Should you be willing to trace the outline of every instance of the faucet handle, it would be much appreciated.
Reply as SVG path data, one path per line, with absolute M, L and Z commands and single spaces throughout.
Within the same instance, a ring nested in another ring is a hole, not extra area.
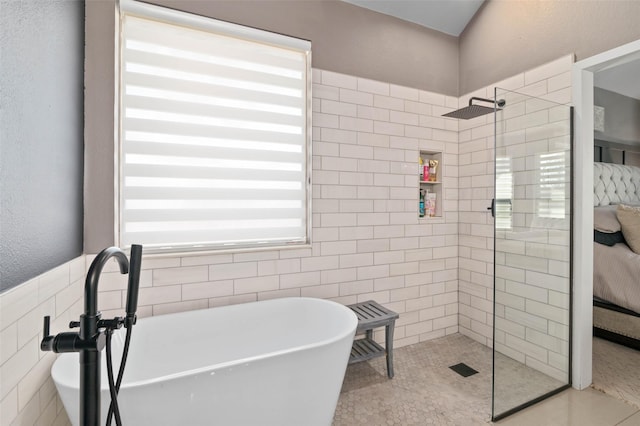
M 69 324 L 69 328 L 79 328 L 80 326 L 80 322 L 78 321 L 71 321 Z
M 53 351 L 53 344 L 54 336 L 50 336 L 50 316 L 46 315 L 48 316 L 44 316 L 43 327 L 43 338 L 41 342 L 41 351 Z

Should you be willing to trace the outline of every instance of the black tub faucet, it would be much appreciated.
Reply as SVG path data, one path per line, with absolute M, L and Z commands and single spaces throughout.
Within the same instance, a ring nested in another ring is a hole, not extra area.
M 100 395 L 101 385 L 100 381 L 101 351 L 105 347 L 106 339 L 104 329 L 108 328 L 113 329 L 120 328 L 123 324 L 128 327 L 135 325 L 142 250 L 142 245 L 131 245 L 131 260 L 128 260 L 124 252 L 116 247 L 109 247 L 100 252 L 91 264 L 86 278 L 84 290 L 84 312 L 80 317 L 80 322 L 73 321 L 69 324 L 71 328 L 79 327 L 79 332 L 64 332 L 54 336 L 49 336 L 49 316 L 44 318 L 44 335 L 41 345 L 41 350 L 59 353 L 64 352 L 79 352 L 80 372 L 80 424 L 87 426 L 98 426 L 100 421 Z M 117 261 L 121 274 L 129 274 L 126 313 L 125 319 L 119 317 L 109 320 L 101 320 L 101 314 L 97 309 L 98 284 L 100 275 L 107 261 L 113 257 Z

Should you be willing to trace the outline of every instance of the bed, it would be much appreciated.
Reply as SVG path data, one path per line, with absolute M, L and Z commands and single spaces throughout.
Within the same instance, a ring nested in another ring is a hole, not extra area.
M 594 335 L 640 350 L 640 253 L 640 226 L 640 167 L 603 163 L 594 163 L 594 284 L 594 305 L 593 309 Z

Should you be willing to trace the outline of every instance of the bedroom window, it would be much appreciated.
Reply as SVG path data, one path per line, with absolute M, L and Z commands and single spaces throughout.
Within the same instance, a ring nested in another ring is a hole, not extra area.
M 537 213 L 539 217 L 543 218 L 564 219 L 566 214 L 565 207 L 567 203 L 566 191 L 566 187 L 568 180 L 566 169 L 566 152 L 552 152 L 550 153 L 540 154 L 538 158 L 539 166 L 539 192 Z
M 138 2 L 120 1 L 119 80 L 117 87 L 119 98 L 118 176 L 117 231 L 120 247 L 128 247 L 133 243 L 144 244 L 146 252 L 179 251 L 263 247 L 308 244 L 310 228 L 310 42 Z

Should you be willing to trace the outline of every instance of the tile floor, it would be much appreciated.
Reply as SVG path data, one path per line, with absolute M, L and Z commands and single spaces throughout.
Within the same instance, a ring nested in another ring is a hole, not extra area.
M 395 377 L 387 380 L 384 357 L 352 365 L 348 367 L 334 419 L 333 426 L 382 425 L 410 425 L 467 426 L 491 424 L 491 350 L 459 334 L 454 335 L 394 350 L 394 361 Z M 621 426 L 640 425 L 640 411 L 635 407 L 593 389 L 581 391 L 570 389 L 494 424 L 512 426 Z M 447 367 L 462 362 L 477 370 L 478 374 L 465 378 L 452 371 Z

